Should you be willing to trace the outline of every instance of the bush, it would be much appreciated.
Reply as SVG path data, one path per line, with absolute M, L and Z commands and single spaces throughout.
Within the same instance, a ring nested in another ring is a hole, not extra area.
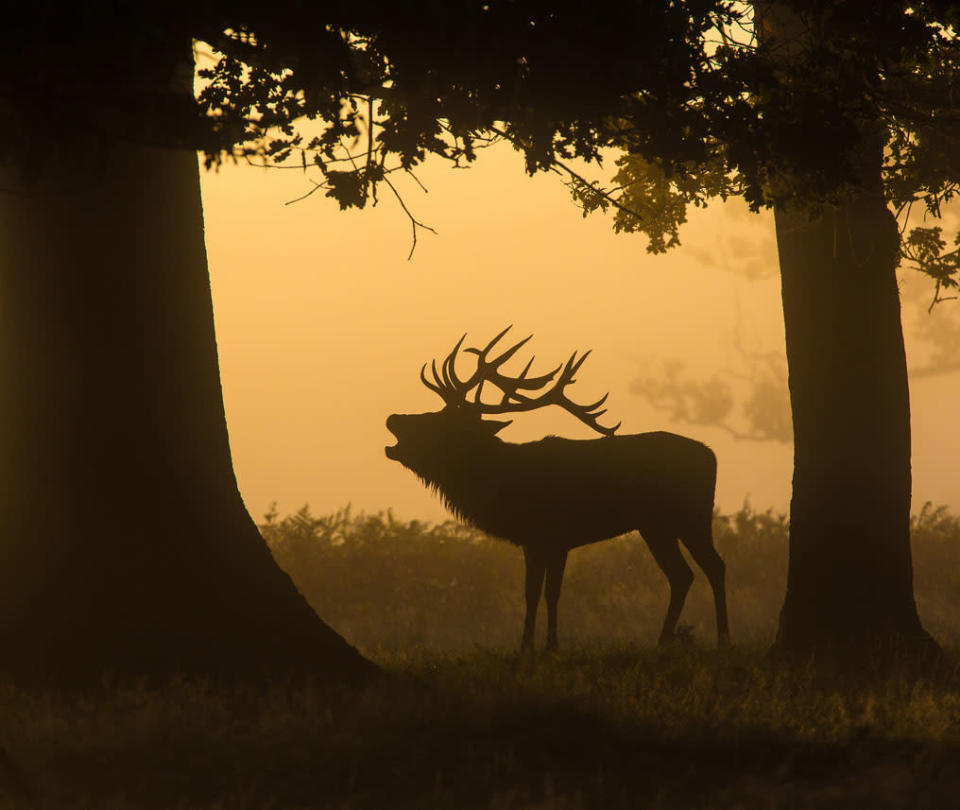
M 514 649 L 519 643 L 523 612 L 523 561 L 521 549 L 451 520 L 437 524 L 399 520 L 389 511 L 373 515 L 353 514 L 349 507 L 327 517 L 314 517 L 307 507 L 281 520 L 273 509 L 260 527 L 276 558 L 324 620 L 368 654 L 401 654 L 412 650 L 460 654 L 475 649 Z M 656 641 L 668 599 L 668 585 L 637 532 L 574 550 L 569 558 L 560 605 L 559 630 L 563 646 L 653 645 Z M 715 516 L 713 537 L 726 563 L 730 620 L 735 643 L 765 644 L 773 640 L 786 583 L 788 519 L 769 510 L 757 512 L 746 503 L 736 514 Z M 941 641 L 953 647 L 958 641 L 957 595 L 960 587 L 960 519 L 927 503 L 913 521 L 914 566 L 918 605 L 926 627 Z M 714 644 L 715 630 L 712 595 L 703 573 L 691 562 L 697 575 L 681 620 L 701 643 Z M 542 635 L 545 617 L 540 615 L 539 628 Z

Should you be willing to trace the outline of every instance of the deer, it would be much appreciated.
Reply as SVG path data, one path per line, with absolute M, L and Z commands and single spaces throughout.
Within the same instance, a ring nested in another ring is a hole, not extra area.
M 493 536 L 519 546 L 523 550 L 525 613 L 520 651 L 533 651 L 537 607 L 544 592 L 547 612 L 547 652 L 558 650 L 557 610 L 567 556 L 575 548 L 637 530 L 669 583 L 669 600 L 658 643 L 663 646 L 677 638 L 677 623 L 694 576 L 679 547 L 681 541 L 708 579 L 714 598 L 718 646 L 730 645 L 725 589 L 725 564 L 713 545 L 712 529 L 717 463 L 713 451 L 700 441 L 665 431 L 615 436 L 620 424 L 606 428 L 599 423 L 608 394 L 590 404 L 576 404 L 564 393 L 591 352 L 575 353 L 549 373 L 529 377 L 533 356 L 518 376 L 510 376 L 501 369 L 534 335 L 529 336 L 490 359 L 490 353 L 512 327 L 508 326 L 483 347 L 464 348 L 463 352 L 476 355 L 476 369 L 461 381 L 455 365 L 467 334 L 463 335 L 438 368 L 433 359 L 430 380 L 423 365 L 420 381 L 445 402 L 437 412 L 389 415 L 385 425 L 398 442 L 385 448 L 386 456 L 408 468 L 437 493 L 453 515 Z M 495 435 L 512 422 L 483 418 L 525 412 L 551 405 L 559 406 L 598 433 L 600 438 L 577 440 L 553 436 L 526 443 L 508 443 Z M 499 401 L 481 397 L 485 385 L 499 390 Z

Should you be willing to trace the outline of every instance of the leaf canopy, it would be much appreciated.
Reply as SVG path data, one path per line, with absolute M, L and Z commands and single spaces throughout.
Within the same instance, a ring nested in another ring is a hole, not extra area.
M 200 148 L 211 167 L 228 157 L 320 171 L 318 187 L 345 207 L 364 207 L 395 172 L 410 172 L 431 155 L 465 166 L 490 142 L 506 139 L 525 154 L 527 170 L 566 172 L 574 197 L 588 210 L 615 208 L 615 228 L 646 233 L 655 252 L 675 244 L 688 205 L 739 194 L 755 209 L 776 204 L 830 204 L 858 185 L 855 156 L 865 132 L 877 133 L 884 146 L 883 195 L 903 215 L 915 204 L 936 215 L 956 193 L 960 170 L 960 44 L 952 27 L 960 18 L 955 1 L 787 0 L 749 4 L 717 0 L 527 0 L 319 2 L 172 2 L 160 16 L 137 4 L 93 3 L 69 9 L 41 0 L 8 24 L 0 84 L 0 158 L 28 165 L 56 148 L 79 150 L 101 138 L 122 137 Z M 957 267 L 940 243 L 918 234 L 903 256 L 934 275 L 940 288 L 955 286 Z M 192 39 L 209 45 L 215 58 L 202 66 L 199 104 L 176 92 Z M 803 38 L 783 42 L 764 29 L 766 16 L 786 8 L 802 22 Z M 613 155 L 616 169 L 608 187 L 586 178 L 582 167 Z

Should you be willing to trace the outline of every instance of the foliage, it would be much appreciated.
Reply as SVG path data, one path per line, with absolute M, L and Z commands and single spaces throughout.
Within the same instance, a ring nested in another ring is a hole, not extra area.
M 913 564 L 917 603 L 925 624 L 932 634 L 953 646 L 960 637 L 958 630 L 957 595 L 960 591 L 960 517 L 953 515 L 943 506 L 935 507 L 928 501 L 911 521 L 911 534 L 914 551 Z
M 411 172 L 430 154 L 462 167 L 476 159 L 478 149 L 503 138 L 525 153 L 528 172 L 555 168 L 567 159 L 598 163 L 610 140 L 607 121 L 644 119 L 641 153 L 666 159 L 688 160 L 701 153 L 702 116 L 690 77 L 710 69 L 704 34 L 718 14 L 727 17 L 734 13 L 723 0 L 699 0 L 687 3 L 638 4 L 607 0 L 590 4 L 498 1 L 433 7 L 427 16 L 408 3 L 370 3 L 332 15 L 324 8 L 314 26 L 289 26 L 271 8 L 208 40 L 217 53 L 217 62 L 200 73 L 205 83 L 199 102 L 216 135 L 218 148 L 206 148 L 208 166 L 228 157 L 319 169 L 322 179 L 313 186 L 346 207 L 376 203 L 380 182 L 399 195 L 390 175 Z
M 454 522 L 435 524 L 399 521 L 390 512 L 356 516 L 348 509 L 317 519 L 305 508 L 281 520 L 273 511 L 260 527 L 277 559 L 325 621 L 369 655 L 398 654 L 413 648 L 454 654 L 477 649 L 513 650 L 519 643 L 522 620 L 522 554 L 516 547 Z M 667 585 L 641 539 L 634 534 L 575 550 L 569 558 L 560 605 L 559 629 L 562 646 L 653 645 L 667 604 Z M 733 515 L 718 515 L 713 523 L 716 546 L 726 562 L 731 625 L 735 643 L 766 643 L 772 640 L 786 585 L 787 519 L 770 511 L 758 512 L 746 504 Z M 924 623 L 936 637 L 950 645 L 960 644 L 960 619 L 955 596 L 960 584 L 960 519 L 927 504 L 913 520 L 914 568 L 918 603 Z M 694 637 L 709 645 L 714 636 L 712 598 L 704 577 L 693 564 L 697 577 L 681 621 L 691 626 Z
M 791 0 L 757 6 L 769 16 L 786 15 L 801 35 L 783 40 L 750 5 L 720 0 L 650 3 L 508 0 L 423 6 L 398 0 L 359 3 L 169 3 L 161 20 L 148 9 L 97 4 L 71 9 L 43 0 L 7 22 L 10 36 L 0 61 L 0 93 L 11 101 L 1 111 L 0 159 L 34 172 L 52 152 L 96 155 L 96 142 L 116 138 L 202 148 L 211 167 L 228 157 L 320 172 L 313 186 L 347 208 L 376 203 L 381 184 L 400 196 L 392 176 L 411 172 L 431 154 L 463 167 L 493 140 L 506 139 L 525 154 L 528 171 L 551 170 L 565 174 L 584 210 L 615 209 L 614 228 L 646 233 L 654 253 L 677 244 L 688 205 L 739 194 L 752 206 L 831 204 L 860 183 L 856 153 L 874 140 L 884 155 L 883 194 L 905 218 L 915 203 L 937 217 L 956 193 L 960 170 L 955 98 L 960 90 L 960 43 L 949 23 L 957 16 L 955 3 Z M 929 229 L 913 231 L 903 255 L 937 282 L 937 295 L 956 286 L 958 263 Z M 174 91 L 192 38 L 209 43 L 215 61 L 202 69 L 198 105 Z M 583 176 L 578 166 L 599 165 L 612 154 L 617 167 L 609 187 Z
M 273 12 L 249 16 L 246 25 L 211 38 L 219 59 L 202 73 L 207 83 L 199 102 L 217 134 L 219 147 L 206 150 L 209 165 L 228 155 L 319 168 L 323 179 L 314 185 L 346 207 L 376 202 L 381 181 L 397 194 L 390 174 L 411 171 L 430 154 L 460 166 L 475 160 L 478 148 L 502 137 L 525 153 L 528 171 L 551 170 L 563 174 L 584 212 L 615 209 L 614 228 L 646 233 L 653 253 L 676 245 L 688 205 L 741 194 L 754 210 L 775 204 L 819 207 L 835 202 L 861 183 L 858 150 L 884 148 L 883 190 L 888 202 L 906 217 L 915 202 L 934 215 L 955 195 L 960 169 L 954 97 L 960 89 L 960 42 L 945 24 L 955 12 L 953 4 L 786 1 L 765 14 L 784 19 L 797 36 L 777 39 L 775 26 L 748 5 L 717 0 L 690 0 L 684 3 L 551 3 L 498 0 L 435 11 L 413 27 L 406 4 L 365 4 L 364 9 L 336 16 L 323 9 L 323 25 L 296 27 L 282 24 Z M 956 286 L 957 262 L 920 229 L 908 239 L 903 256 L 936 281 L 938 293 Z M 617 169 L 608 187 L 584 176 L 580 165 L 599 164 L 613 153 Z
M 912 263 L 916 268 L 932 278 L 935 283 L 935 293 L 930 307 L 944 299 L 941 295 L 942 290 L 956 288 L 960 263 L 960 246 L 944 253 L 946 243 L 942 237 L 942 228 L 938 226 L 932 227 L 914 227 L 902 242 L 901 251 L 902 257 Z M 960 232 L 954 239 L 955 245 L 960 245 Z
M 481 533 L 451 521 L 437 525 L 397 521 L 390 512 L 373 515 L 353 515 L 348 508 L 325 518 L 314 518 L 306 507 L 281 521 L 270 515 L 260 528 L 276 559 L 288 572 L 324 621 L 362 649 L 423 647 L 437 649 L 471 649 L 476 639 L 495 638 L 505 642 L 505 628 L 517 626 L 517 606 L 503 597 L 505 585 L 521 575 L 521 563 L 514 548 L 490 540 Z M 471 624 L 470 616 L 479 626 L 477 638 L 463 631 Z

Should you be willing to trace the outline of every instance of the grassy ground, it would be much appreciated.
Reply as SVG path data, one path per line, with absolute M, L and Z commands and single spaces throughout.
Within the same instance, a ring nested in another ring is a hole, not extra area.
M 52 810 L 262 810 L 435 808 L 553 810 L 640 808 L 719 810 L 960 809 L 960 673 L 921 683 L 898 677 L 866 684 L 867 672 L 843 688 L 811 673 L 776 666 L 764 656 L 783 597 L 787 536 L 785 517 L 746 508 L 715 520 L 714 535 L 727 564 L 734 651 L 714 652 L 713 600 L 699 575 L 682 618 L 701 645 L 652 649 L 666 604 L 666 584 L 636 535 L 575 551 L 569 563 L 560 608 L 561 655 L 519 659 L 512 653 L 520 637 L 522 564 L 519 549 L 451 523 L 434 526 L 381 515 L 271 516 L 262 528 L 271 548 L 321 616 L 383 667 L 389 677 L 366 687 L 337 692 L 292 683 L 257 689 L 182 682 L 155 688 L 106 686 L 96 694 L 29 693 L 0 687 L 0 808 L 40 807 Z M 960 641 L 960 519 L 927 505 L 913 522 L 914 566 L 918 605 L 926 627 L 957 656 Z
M 915 684 L 896 679 L 845 691 L 823 684 L 813 674 L 775 667 L 758 651 L 656 650 L 623 647 L 520 660 L 511 655 L 478 652 L 456 657 L 417 655 L 381 661 L 393 676 L 367 688 L 333 694 L 306 686 L 279 685 L 258 690 L 175 682 L 162 689 L 108 688 L 94 696 L 0 692 L 0 736 L 10 761 L 0 764 L 5 806 L 16 807 L 19 779 L 45 808 L 272 808 L 712 808 L 951 808 L 960 806 L 960 689 L 955 680 Z

